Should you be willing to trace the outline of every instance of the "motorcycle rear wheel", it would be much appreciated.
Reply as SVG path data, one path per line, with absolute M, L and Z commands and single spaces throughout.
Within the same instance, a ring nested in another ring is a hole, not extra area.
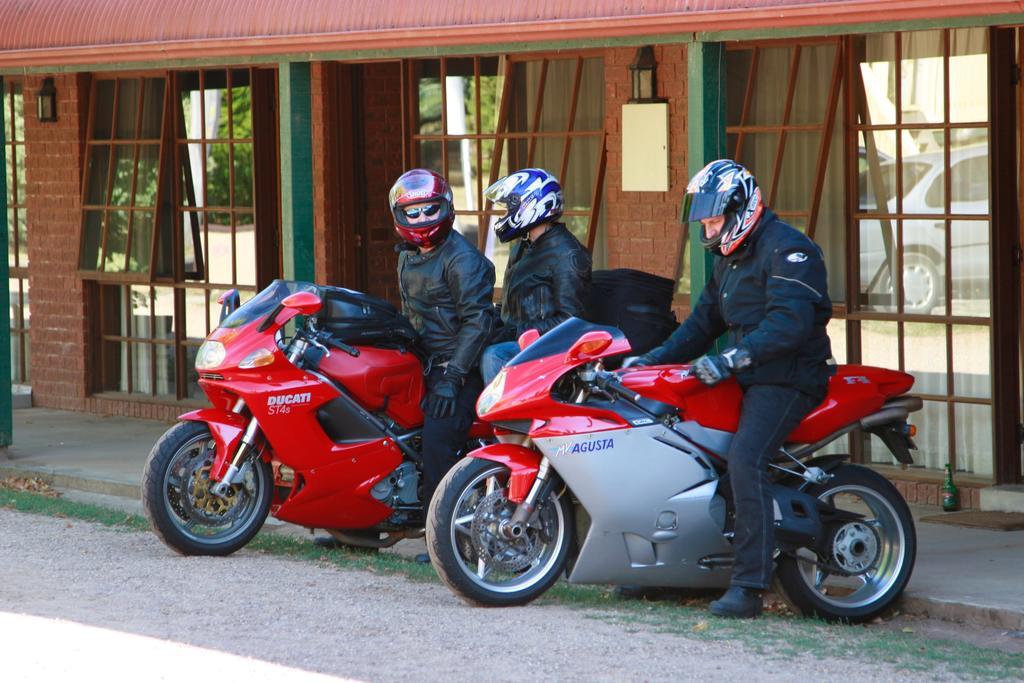
M 427 548 L 434 568 L 451 590 L 468 603 L 475 606 L 498 607 L 523 605 L 532 601 L 548 590 L 564 572 L 573 539 L 572 507 L 567 496 L 553 492 L 539 504 L 535 520 L 520 539 L 511 541 L 496 534 L 498 522 L 511 516 L 517 505 L 507 499 L 508 468 L 487 460 L 469 458 L 461 461 L 446 475 L 432 499 L 427 516 Z
M 215 455 L 211 435 L 206 424 L 199 422 L 184 422 L 171 427 L 156 443 L 150 453 L 144 469 L 142 496 L 143 507 L 155 533 L 169 547 L 182 554 L 222 556 L 231 554 L 247 544 L 261 528 L 269 512 L 271 501 L 273 474 L 269 464 L 257 459 L 244 474 L 242 482 L 233 486 L 227 498 L 217 498 L 210 490 L 209 472 Z
M 861 513 L 865 518 L 833 529 L 827 544 L 828 556 L 822 557 L 806 549 L 778 558 L 775 589 L 793 608 L 806 616 L 815 616 L 828 620 L 854 623 L 868 621 L 880 614 L 898 599 L 909 581 L 916 558 L 916 532 L 910 510 L 900 493 L 885 477 L 865 467 L 846 464 L 833 471 L 833 478 L 823 484 L 810 487 L 806 492 L 843 510 Z

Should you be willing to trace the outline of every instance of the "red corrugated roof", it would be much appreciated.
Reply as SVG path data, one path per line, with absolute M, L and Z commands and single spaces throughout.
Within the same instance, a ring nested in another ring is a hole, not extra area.
M 1024 11 L 1023 0 L 587 0 L 538 0 L 509 3 L 461 0 L 149 0 L 0 0 L 0 67 L 136 61 L 217 56 L 355 50 L 557 40 L 774 27 L 986 15 Z

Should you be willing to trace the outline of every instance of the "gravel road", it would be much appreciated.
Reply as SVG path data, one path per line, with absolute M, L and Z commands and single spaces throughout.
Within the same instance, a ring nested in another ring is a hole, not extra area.
M 418 681 L 739 679 L 840 681 L 863 680 L 937 680 L 934 672 L 915 674 L 874 663 L 802 658 L 766 660 L 734 643 L 699 641 L 658 631 L 640 621 L 625 627 L 599 619 L 600 611 L 547 604 L 501 611 L 469 608 L 440 585 L 418 583 L 394 576 L 342 569 L 244 551 L 228 558 L 186 558 L 173 554 L 151 534 L 112 529 L 85 522 L 0 510 L 0 660 L 5 680 L 51 681 L 69 673 L 89 681 L 102 674 L 106 680 L 211 680 L 315 680 Z

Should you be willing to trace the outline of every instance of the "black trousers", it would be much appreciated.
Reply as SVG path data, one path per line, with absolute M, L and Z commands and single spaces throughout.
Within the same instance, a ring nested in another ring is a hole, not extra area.
M 483 386 L 479 372 L 475 368 L 466 378 L 465 382 L 459 393 L 454 416 L 436 419 L 425 415 L 422 436 L 422 452 L 423 462 L 422 499 L 425 513 L 433 494 L 441 480 L 448 471 L 458 460 L 460 451 L 465 445 L 467 433 L 476 416 L 475 405 Z M 425 389 L 428 394 L 443 376 L 444 368 L 433 367 L 425 378 Z
M 773 568 L 774 536 L 774 505 L 768 490 L 768 466 L 788 435 L 810 411 L 817 407 L 824 395 L 813 397 L 792 388 L 769 385 L 754 385 L 745 390 L 738 430 L 729 448 L 727 464 L 735 511 L 734 561 L 731 584 L 764 591 L 769 587 Z

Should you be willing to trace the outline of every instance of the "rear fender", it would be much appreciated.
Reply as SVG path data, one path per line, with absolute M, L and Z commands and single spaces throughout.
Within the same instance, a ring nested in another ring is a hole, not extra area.
M 489 460 L 503 465 L 509 469 L 511 473 L 509 481 L 508 499 L 516 504 L 523 502 L 537 476 L 542 455 L 535 450 L 513 444 L 502 444 L 498 443 L 485 446 L 468 453 L 468 457 Z
M 202 422 L 207 424 L 216 447 L 216 453 L 214 463 L 211 469 L 210 479 L 214 481 L 221 481 L 237 449 L 241 438 L 247 426 L 247 418 L 230 411 L 209 408 L 192 411 L 179 416 L 178 420 Z

